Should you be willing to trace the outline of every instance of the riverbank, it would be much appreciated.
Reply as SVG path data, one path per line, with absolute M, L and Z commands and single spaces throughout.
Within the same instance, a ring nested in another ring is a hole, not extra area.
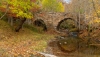
M 11 56 L 9 57 L 18 56 L 16 57 L 21 56 L 27 57 L 32 56 L 39 53 L 34 52 L 36 51 L 43 52 L 47 51 L 45 50 L 47 46 L 47 42 L 51 39 L 55 37 L 54 36 L 53 34 L 46 33 L 42 31 L 38 30 L 35 28 L 34 29 L 34 30 L 29 27 L 27 29 L 26 26 L 22 28 L 20 32 L 14 32 L 14 31 L 10 25 L 4 21 L 0 20 L 0 57 L 7 57 Z

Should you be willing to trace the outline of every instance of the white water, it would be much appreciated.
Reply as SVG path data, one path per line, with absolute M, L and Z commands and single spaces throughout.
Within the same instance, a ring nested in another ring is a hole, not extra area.
M 57 57 L 57 56 L 50 54 L 39 52 L 37 52 L 45 56 L 46 57 Z

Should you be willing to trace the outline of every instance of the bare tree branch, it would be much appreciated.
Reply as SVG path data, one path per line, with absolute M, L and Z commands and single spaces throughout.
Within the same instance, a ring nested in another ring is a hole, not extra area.
M 9 4 L 7 2 L 6 11 L 0 18 L 0 20 L 6 15 L 9 9 Z

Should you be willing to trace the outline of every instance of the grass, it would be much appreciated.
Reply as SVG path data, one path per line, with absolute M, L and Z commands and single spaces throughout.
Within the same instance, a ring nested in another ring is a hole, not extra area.
M 18 54 L 16 53 L 17 51 L 19 55 L 19 53 L 23 53 L 24 55 L 25 50 L 28 51 L 32 51 L 30 52 L 35 51 L 39 51 L 44 52 L 46 47 L 47 47 L 47 43 L 50 39 L 54 38 L 54 35 L 50 34 L 46 34 L 46 33 L 40 30 L 38 32 L 37 28 L 32 27 L 27 25 L 24 26 L 23 29 L 20 30 L 20 32 L 15 32 L 13 31 L 11 26 L 9 24 L 2 20 L 0 20 L 0 49 L 1 47 L 0 52 L 2 54 L 7 54 L 8 55 L 10 51 L 10 54 L 15 54 L 15 53 Z M 24 51 L 23 49 L 24 47 Z M 6 53 L 5 51 L 6 49 Z

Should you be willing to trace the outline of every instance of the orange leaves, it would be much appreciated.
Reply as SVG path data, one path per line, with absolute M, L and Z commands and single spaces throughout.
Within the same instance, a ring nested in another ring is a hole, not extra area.
M 26 47 L 17 47 L 13 48 L 10 52 L 9 50 L 9 53 L 15 55 L 16 56 L 20 55 L 18 54 L 24 55 L 28 57 L 29 57 L 28 53 L 32 53 L 29 51 L 31 50 Z
M 10 45 L 11 48 L 8 52 L 8 54 L 10 54 L 17 57 L 20 56 L 29 57 L 33 55 L 36 56 L 40 56 L 38 57 L 44 56 L 38 53 L 34 50 L 31 48 L 30 47 L 30 46 L 35 45 L 37 45 L 37 42 L 36 44 L 30 43 L 29 44 L 30 40 L 26 41 L 23 41 L 18 44 L 15 44 L 11 47 Z M 40 48 L 41 48 L 41 47 L 40 46 Z
M 1 7 L 0 8 L 0 12 L 5 12 L 7 10 L 5 8 Z
M 40 7 L 38 6 L 36 7 L 35 7 L 31 9 L 30 10 L 30 11 L 35 12 L 39 11 Z

